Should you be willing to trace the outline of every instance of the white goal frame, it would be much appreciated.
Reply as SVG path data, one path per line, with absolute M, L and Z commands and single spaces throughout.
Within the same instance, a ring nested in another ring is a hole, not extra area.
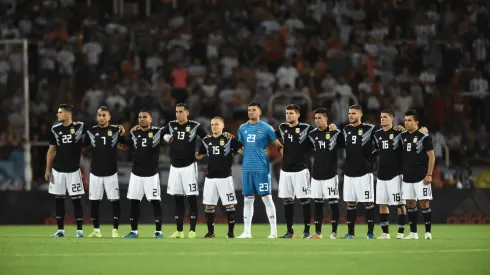
M 9 39 L 5 40 L 0 40 L 0 45 L 4 46 L 13 45 L 22 45 L 23 51 L 23 81 L 24 103 L 24 114 L 25 118 L 24 129 L 24 170 L 25 184 L 24 189 L 27 191 L 31 191 L 32 181 L 31 150 L 30 127 L 30 107 L 29 84 L 29 76 L 28 47 L 29 43 L 27 39 Z

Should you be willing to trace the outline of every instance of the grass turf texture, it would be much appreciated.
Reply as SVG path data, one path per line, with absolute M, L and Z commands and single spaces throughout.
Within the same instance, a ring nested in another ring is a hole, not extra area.
M 66 275 L 77 274 L 90 275 L 105 274 L 191 274 L 195 275 L 212 274 L 245 274 L 249 275 L 262 274 L 360 274 L 364 275 L 390 273 L 399 274 L 465 274 L 488 274 L 490 253 L 490 226 L 480 225 L 433 225 L 433 240 L 423 240 L 423 226 L 419 226 L 419 240 L 365 240 L 366 225 L 356 227 L 357 240 L 328 240 L 330 225 L 324 225 L 324 239 L 319 240 L 309 239 L 267 239 L 269 232 L 269 225 L 252 225 L 254 239 L 225 239 L 227 229 L 227 225 L 216 225 L 216 239 L 200 239 L 206 232 L 206 225 L 201 224 L 197 226 L 198 239 L 187 239 L 187 224 L 185 235 L 186 239 L 152 239 L 154 225 L 140 225 L 140 239 L 111 239 L 111 225 L 105 225 L 101 228 L 104 238 L 96 239 L 87 238 L 75 239 L 75 229 L 72 225 L 65 228 L 66 238 L 54 239 L 49 236 L 56 231 L 56 226 L 0 226 L 0 258 L 1 274 L 15 275 L 20 274 L 62 274 Z M 165 225 L 163 233 L 166 238 L 175 229 L 175 225 Z M 121 225 L 120 230 L 121 235 L 129 233 L 129 225 Z M 86 237 L 93 229 L 89 224 L 83 229 Z M 390 228 L 392 237 L 396 236 L 397 229 L 395 225 Z M 346 234 L 347 227 L 339 226 L 340 235 Z M 236 230 L 237 236 L 242 232 L 242 226 L 237 224 Z M 301 234 L 302 226 L 296 225 L 297 235 Z M 285 230 L 285 225 L 279 225 L 280 233 Z M 381 230 L 376 228 L 376 236 Z

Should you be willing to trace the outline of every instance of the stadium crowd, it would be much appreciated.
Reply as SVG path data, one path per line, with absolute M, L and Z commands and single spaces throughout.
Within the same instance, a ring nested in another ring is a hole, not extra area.
M 138 110 L 151 109 L 156 125 L 163 125 L 174 118 L 175 103 L 188 102 L 192 118 L 208 126 L 211 116 L 220 115 L 225 118 L 228 131 L 233 132 L 245 121 L 247 104 L 253 100 L 265 105 L 265 119 L 274 126 L 284 119 L 284 107 L 292 101 L 302 107 L 301 120 L 312 124 L 312 109 L 324 106 L 330 111 L 329 119 L 340 127 L 347 123 L 348 106 L 357 102 L 367 110 L 363 120 L 378 125 L 380 109 L 394 108 L 397 123 L 401 123 L 405 112 L 412 108 L 420 113 L 433 138 L 438 167 L 443 166 L 447 147 L 450 157 L 450 165 L 462 167 L 463 173 L 470 164 L 490 162 L 490 97 L 488 83 L 490 76 L 490 2 L 482 0 L 266 0 L 233 1 L 233 5 L 220 0 L 162 1 L 153 5 L 150 16 L 108 14 L 95 4 L 87 7 L 86 1 L 64 0 L 1 0 L 0 39 L 28 38 L 32 49 L 28 60 L 36 69 L 30 76 L 31 141 L 46 142 L 59 103 L 73 103 L 76 107 L 74 119 L 93 124 L 98 106 L 107 105 L 112 111 L 113 122 L 122 124 L 128 129 L 135 124 Z M 10 167 L 22 164 L 22 138 L 25 120 L 23 98 L 23 59 L 21 46 L 8 44 L 0 46 L 0 178 L 19 178 L 23 175 L 9 175 Z M 34 180 L 42 182 L 47 147 L 37 146 L 32 149 Z M 459 176 L 444 183 L 442 175 L 437 187 L 457 186 L 467 188 L 470 184 Z M 271 152 L 271 158 L 278 158 L 278 154 Z

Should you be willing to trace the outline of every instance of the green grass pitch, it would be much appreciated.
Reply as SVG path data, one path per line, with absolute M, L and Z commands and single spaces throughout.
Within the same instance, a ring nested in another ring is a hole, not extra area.
M 441 274 L 454 274 L 467 275 L 490 274 L 490 226 L 482 225 L 433 225 L 433 240 L 423 240 L 423 226 L 419 226 L 419 240 L 365 240 L 366 225 L 357 226 L 357 240 L 305 239 L 266 239 L 269 232 L 269 225 L 252 225 L 254 239 L 225 239 L 226 225 L 216 225 L 217 239 L 152 239 L 153 225 L 141 225 L 139 239 L 110 239 L 111 225 L 104 225 L 102 229 L 103 239 L 75 239 L 75 227 L 69 226 L 65 230 L 67 238 L 55 239 L 48 237 L 56 230 L 55 226 L 0 226 L 0 274 L 10 275 L 25 274 L 47 275 L 58 274 L 69 275 L 73 274 L 88 275 L 133 274 L 137 275 L 156 274 L 190 274 L 194 275 L 217 274 L 235 275 L 240 274 L 254 275 L 263 274 L 328 274 L 332 275 L 359 274 L 366 275 L 391 274 L 430 275 Z M 168 236 L 175 229 L 174 225 L 164 225 L 164 236 Z M 206 226 L 201 223 L 198 228 L 198 236 L 204 235 Z M 120 234 L 129 233 L 129 225 L 121 225 Z M 86 224 L 84 232 L 86 236 L 91 232 L 91 227 Z M 346 231 L 346 226 L 339 226 L 339 232 L 342 236 Z M 237 224 L 236 233 L 240 234 L 243 226 Z M 397 230 L 395 225 L 390 228 L 393 237 Z M 283 233 L 285 225 L 279 225 L 279 233 Z M 330 225 L 324 225 L 324 231 L 328 232 Z M 303 227 L 297 224 L 296 228 L 299 233 Z M 378 225 L 375 231 L 377 236 L 380 231 Z

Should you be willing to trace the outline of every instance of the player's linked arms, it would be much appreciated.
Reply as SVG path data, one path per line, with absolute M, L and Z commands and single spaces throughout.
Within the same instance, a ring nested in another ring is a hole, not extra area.
M 117 125 L 119 129 L 119 131 L 121 135 L 121 136 L 125 136 L 127 132 L 126 131 L 123 125 Z
M 195 159 L 197 160 L 201 160 L 207 155 L 205 154 L 201 154 L 197 152 L 195 154 Z
M 337 130 L 337 126 L 336 125 L 332 123 L 331 125 L 330 123 L 328 127 L 329 131 L 333 131 Z

